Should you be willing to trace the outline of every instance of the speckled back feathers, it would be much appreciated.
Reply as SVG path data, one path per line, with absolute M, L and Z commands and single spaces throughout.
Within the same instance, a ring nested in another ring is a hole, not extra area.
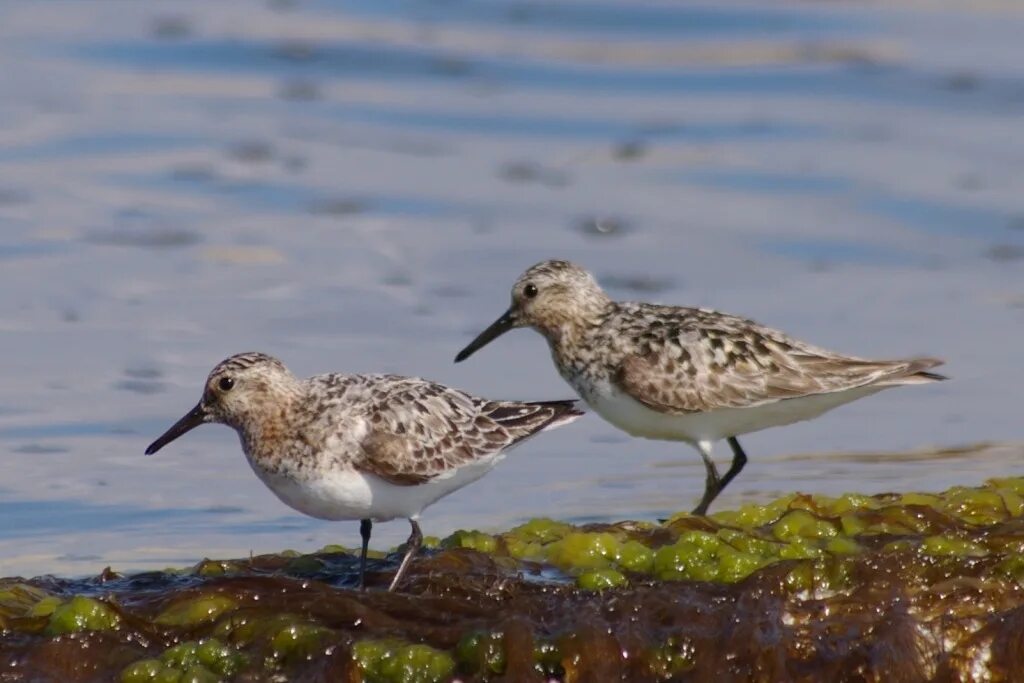
M 939 379 L 938 375 L 915 376 L 942 362 L 935 359 L 877 361 L 842 355 L 811 345 L 746 319 L 705 309 L 626 303 L 618 305 L 597 334 L 607 342 L 596 347 L 608 350 L 607 367 L 615 368 L 610 379 L 636 399 L 663 412 L 703 412 L 723 408 L 751 407 L 785 399 L 845 390 L 868 385 L 894 384 Z
M 344 430 L 356 421 L 366 424 L 366 434 L 349 456 L 351 467 L 375 474 L 394 484 L 416 484 L 452 471 L 460 466 L 495 455 L 550 425 L 574 419 L 582 414 L 572 400 L 545 402 L 491 401 L 420 378 L 386 375 L 332 375 L 315 376 L 306 381 L 308 399 L 300 404 L 299 422 L 303 430 L 318 440 L 345 440 Z
M 517 281 L 516 287 L 529 280 L 555 284 L 560 290 L 544 299 L 542 321 L 524 304 L 524 318 L 548 339 L 558 370 L 585 398 L 601 383 L 610 383 L 650 408 L 667 413 L 698 413 L 724 408 L 747 408 L 787 399 L 846 390 L 869 385 L 887 386 L 940 380 L 943 376 L 925 372 L 943 361 L 929 358 L 877 361 L 842 355 L 800 341 L 747 319 L 707 309 L 611 301 L 584 269 L 564 261 L 547 261 L 529 268 Z
M 452 474 L 458 467 L 491 457 L 550 425 L 564 423 L 582 415 L 573 401 L 525 402 L 487 400 L 420 378 L 389 375 L 324 374 L 299 381 L 278 360 L 264 354 L 246 353 L 224 360 L 211 373 L 204 401 L 208 401 L 215 420 L 235 427 L 241 435 L 243 447 L 252 464 L 269 473 L 303 476 L 333 468 L 349 468 L 376 475 L 393 484 L 409 485 Z M 228 376 L 238 378 L 231 391 L 217 392 L 215 378 Z

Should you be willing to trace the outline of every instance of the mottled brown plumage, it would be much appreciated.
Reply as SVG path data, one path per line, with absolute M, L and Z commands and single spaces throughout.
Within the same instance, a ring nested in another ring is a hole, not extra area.
M 554 260 L 536 264 L 520 276 L 512 288 L 512 307 L 455 357 L 459 362 L 509 329 L 531 326 L 546 338 L 559 373 L 601 416 L 631 434 L 642 437 L 685 441 L 698 446 L 706 465 L 708 481 L 704 498 L 695 511 L 703 513 L 716 495 L 740 470 L 747 459 L 735 436 L 811 418 L 844 403 L 892 386 L 933 382 L 945 378 L 927 371 L 943 362 L 936 359 L 871 360 L 839 354 L 800 341 L 747 319 L 707 309 L 612 301 L 588 272 L 570 262 Z M 721 478 L 709 456 L 712 442 L 727 437 L 735 455 L 730 471 Z
M 413 529 L 406 555 L 390 587 L 394 589 L 422 540 L 417 520 L 422 511 L 440 498 L 478 479 L 495 465 L 508 449 L 544 429 L 569 422 L 582 415 L 573 401 L 525 402 L 487 400 L 420 378 L 385 375 L 328 374 L 296 379 L 279 360 L 260 353 L 237 354 L 218 364 L 208 376 L 200 403 L 147 449 L 149 455 L 202 422 L 219 422 L 236 429 L 249 463 L 263 482 L 286 504 L 308 515 L 331 520 L 360 519 L 363 539 L 362 563 L 364 567 L 372 522 L 408 517 Z
M 787 399 L 846 390 L 870 385 L 883 386 L 886 382 L 905 383 L 908 376 L 919 375 L 922 380 L 939 379 L 938 375 L 923 372 L 943 361 L 926 358 L 890 361 L 875 361 L 837 354 L 805 343 L 749 320 L 705 309 L 626 303 L 616 304 L 592 339 L 613 350 L 611 381 L 630 396 L 656 410 L 669 414 L 702 413 L 724 408 L 747 408 Z M 571 365 L 578 366 L 581 348 L 562 350 Z
M 576 415 L 571 401 L 537 402 L 495 401 L 475 397 L 458 390 L 423 379 L 391 375 L 353 375 L 329 374 L 304 379 L 306 400 L 296 403 L 294 419 L 303 433 L 313 440 L 315 457 L 327 457 L 327 443 L 344 439 L 354 420 L 368 424 L 368 429 L 358 448 L 343 455 L 335 453 L 333 464 L 371 473 L 397 485 L 419 484 L 473 462 L 490 457 L 539 431 L 561 417 Z M 268 444 L 260 444 L 259 449 L 266 450 Z

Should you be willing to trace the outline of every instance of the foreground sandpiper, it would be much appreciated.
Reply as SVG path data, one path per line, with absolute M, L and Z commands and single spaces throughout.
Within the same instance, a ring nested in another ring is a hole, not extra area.
M 277 358 L 252 352 L 230 356 L 209 373 L 200 402 L 145 450 L 148 456 L 202 423 L 222 423 L 237 430 L 244 452 L 255 473 L 284 503 L 305 514 L 327 520 L 361 520 L 360 586 L 364 585 L 367 550 L 373 522 L 407 517 L 412 527 L 405 554 L 388 590 L 394 590 L 423 542 L 418 519 L 424 509 L 446 495 L 480 478 L 498 463 L 510 448 L 543 430 L 566 424 L 583 414 L 572 401 L 523 402 L 487 400 L 419 378 L 385 375 L 325 374 L 299 380 Z
M 611 301 L 589 272 L 567 261 L 549 260 L 529 268 L 513 285 L 510 308 L 454 358 L 458 363 L 505 332 L 518 327 L 532 327 L 546 337 L 558 372 L 599 415 L 619 428 L 637 437 L 688 442 L 699 450 L 706 468 L 705 493 L 693 513 L 705 515 L 711 502 L 742 469 L 747 458 L 736 437 L 750 432 L 813 418 L 833 408 L 892 386 L 928 383 L 946 378 L 926 371 L 943 363 L 939 359 L 871 360 L 841 355 L 800 341 L 746 319 L 706 309 Z M 734 456 L 730 469 L 721 477 L 711 458 L 713 442 L 727 438 Z

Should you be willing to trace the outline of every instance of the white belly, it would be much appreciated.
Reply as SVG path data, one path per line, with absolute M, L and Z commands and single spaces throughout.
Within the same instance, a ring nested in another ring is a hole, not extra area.
M 609 422 L 634 436 L 663 440 L 678 440 L 694 443 L 701 441 L 714 441 L 813 418 L 840 405 L 877 392 L 885 387 L 874 386 L 784 400 L 749 408 L 723 409 L 702 413 L 671 415 L 654 411 L 609 384 L 602 387 L 594 387 L 585 400 L 600 415 Z
M 417 519 L 424 509 L 446 495 L 480 478 L 500 460 L 500 455 L 456 469 L 447 476 L 443 475 L 421 484 L 402 486 L 392 484 L 374 475 L 362 473 L 353 469 L 333 470 L 315 475 L 302 474 L 301 478 L 268 472 L 254 465 L 257 474 L 282 502 L 296 510 L 312 517 L 328 520 L 348 520 L 369 519 L 383 521 L 399 518 Z

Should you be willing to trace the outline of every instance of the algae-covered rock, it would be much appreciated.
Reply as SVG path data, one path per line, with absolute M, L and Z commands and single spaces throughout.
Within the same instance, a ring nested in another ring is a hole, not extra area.
M 297 658 L 310 658 L 322 651 L 321 643 L 333 633 L 327 628 L 306 623 L 294 623 L 285 626 L 276 632 L 271 640 L 273 656 L 285 660 L 291 660 Z
M 691 568 L 702 562 L 704 555 L 699 547 L 685 540 L 680 540 L 673 544 L 661 547 L 655 554 L 653 565 L 654 576 L 660 580 L 680 580 L 688 577 L 688 572 L 692 573 Z
M 131 664 L 122 670 L 120 677 L 121 683 L 161 683 L 165 682 L 188 683 L 204 683 L 230 679 L 240 670 L 246 660 L 243 654 L 215 638 L 208 638 L 198 641 L 185 641 L 167 649 L 157 658 L 149 658 L 140 660 Z
M 108 605 L 98 600 L 83 596 L 76 596 L 57 606 L 50 615 L 49 621 L 45 631 L 46 635 L 58 635 L 82 631 L 100 631 L 116 629 L 119 625 L 121 620 L 117 612 Z
M 410 644 L 397 640 L 369 640 L 356 643 L 353 647 L 353 656 L 365 678 L 366 683 L 439 683 L 450 680 L 451 675 L 455 668 L 455 662 L 451 655 L 422 644 Z
M 577 585 L 584 590 L 598 591 L 606 589 L 620 587 L 628 584 L 628 579 L 620 572 L 614 569 L 602 569 L 585 572 L 577 578 Z
M 175 603 L 168 607 L 154 619 L 155 623 L 164 626 L 192 626 L 216 620 L 220 615 L 237 607 L 237 602 L 231 598 L 224 595 L 214 594 L 210 595 L 203 595 Z
M 459 642 L 455 650 L 460 669 L 472 674 L 476 674 L 484 676 L 504 673 L 506 666 L 503 637 L 503 633 L 499 632 L 472 632 L 465 635 Z
M 959 487 L 940 493 L 847 494 L 833 497 L 797 494 L 700 518 L 683 512 L 662 523 L 572 524 L 546 519 L 531 520 L 505 532 L 458 531 L 415 559 L 406 586 L 397 593 L 352 590 L 357 552 L 331 547 L 313 555 L 264 555 L 246 559 L 209 560 L 189 570 L 147 575 L 144 582 L 107 573 L 93 580 L 0 580 L 0 664 L 13 661 L 53 668 L 52 680 L 70 680 L 75 667 L 109 664 L 105 679 L 141 683 L 253 680 L 435 681 L 554 680 L 684 681 L 729 666 L 767 683 L 780 671 L 796 671 L 811 680 L 889 680 L 924 680 L 936 671 L 949 680 L 1013 681 L 1024 665 L 1024 650 L 1018 647 L 1024 609 L 1024 478 L 1007 478 L 976 488 Z M 394 568 L 398 557 L 376 550 L 381 572 Z M 110 598 L 87 597 L 101 584 Z
M 447 538 L 441 541 L 441 547 L 446 549 L 457 548 L 467 548 L 486 553 L 492 553 L 496 551 L 498 545 L 497 541 L 493 536 L 476 531 L 471 531 L 459 530 Z
M 621 544 L 618 555 L 616 560 L 618 565 L 623 569 L 635 573 L 648 574 L 652 572 L 654 563 L 655 551 L 637 540 L 630 540 Z
M 165 667 L 164 663 L 159 659 L 151 658 L 138 661 L 130 665 L 123 670 L 120 677 L 121 683 L 150 683 Z
M 688 642 L 676 636 L 667 638 L 664 643 L 652 647 L 645 652 L 645 658 L 648 664 L 648 669 L 653 680 L 672 680 L 691 670 L 695 664 L 695 652 Z
M 136 662 L 123 670 L 120 677 L 121 683 L 217 683 L 227 679 L 199 665 L 194 665 L 183 668 L 166 665 L 157 660 L 150 659 Z
M 605 532 L 582 532 L 574 531 L 566 534 L 548 547 L 545 557 L 549 562 L 564 571 L 574 572 L 606 568 L 616 561 L 620 548 L 620 540 L 614 534 Z
M 213 630 L 213 635 L 238 647 L 244 647 L 261 643 L 269 644 L 276 635 L 288 629 L 305 625 L 309 623 L 308 619 L 300 615 L 288 612 L 254 612 L 250 610 L 245 615 L 230 614 L 218 621 Z
M 0 586 L 0 620 L 7 618 L 29 616 L 47 616 L 52 613 L 55 608 L 63 602 L 61 598 L 51 595 L 41 588 L 19 581 L 4 581 Z
M 536 542 L 542 544 L 550 543 L 560 539 L 574 529 L 570 524 L 546 518 L 535 518 L 510 530 L 505 536 L 519 538 L 528 542 Z
M 922 554 L 936 556 L 973 557 L 984 557 L 987 553 L 985 548 L 979 544 L 951 536 L 930 536 L 922 540 L 920 550 Z

